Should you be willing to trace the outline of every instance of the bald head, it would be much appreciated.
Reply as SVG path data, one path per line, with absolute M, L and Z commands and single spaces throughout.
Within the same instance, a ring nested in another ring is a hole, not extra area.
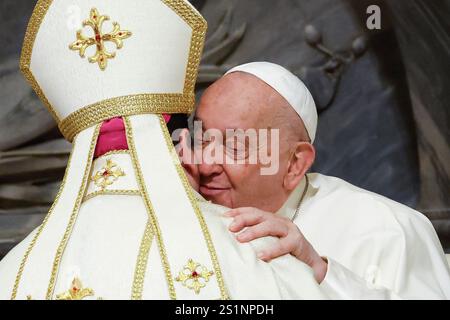
M 203 111 L 210 111 L 223 121 L 220 122 L 228 124 L 227 128 L 240 128 L 245 129 L 254 128 L 258 129 L 267 128 L 275 128 L 280 130 L 280 136 L 283 140 L 291 142 L 304 141 L 310 141 L 309 137 L 302 120 L 296 112 L 282 96 L 273 88 L 255 76 L 244 72 L 234 72 L 224 76 L 208 88 L 203 95 L 198 110 L 200 116 Z M 211 108 L 215 110 L 208 110 Z M 225 129 L 221 127 L 218 129 Z

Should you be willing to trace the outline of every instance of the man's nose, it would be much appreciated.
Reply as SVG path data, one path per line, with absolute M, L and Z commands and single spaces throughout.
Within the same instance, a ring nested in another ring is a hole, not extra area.
M 222 165 L 214 163 L 206 163 L 204 160 L 198 167 L 200 175 L 201 176 L 207 177 L 213 175 L 218 175 L 223 172 L 223 168 Z

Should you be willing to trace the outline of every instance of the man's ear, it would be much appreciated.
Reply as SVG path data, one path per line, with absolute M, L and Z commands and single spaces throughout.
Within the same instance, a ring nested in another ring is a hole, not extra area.
M 315 149 L 313 145 L 307 142 L 298 142 L 295 147 L 293 152 L 288 162 L 288 166 L 286 174 L 284 178 L 283 184 L 285 189 L 291 191 L 295 189 L 314 162 L 315 158 Z

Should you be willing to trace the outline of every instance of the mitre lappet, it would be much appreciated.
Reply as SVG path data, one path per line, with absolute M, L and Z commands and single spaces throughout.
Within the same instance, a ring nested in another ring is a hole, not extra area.
M 272 265 L 258 261 L 252 245 L 239 245 L 227 228 L 226 219 L 221 216 L 223 209 L 196 200 L 177 157 L 163 115 L 192 112 L 195 101 L 194 89 L 206 31 L 206 22 L 187 0 L 77 0 L 39 0 L 29 23 L 21 57 L 21 69 L 31 85 L 57 122 L 61 132 L 73 145 L 65 175 L 55 201 L 42 224 L 5 258 L 0 268 L 0 296 L 16 299 L 199 299 L 321 297 L 310 270 L 292 257 L 282 259 Z M 291 282 L 286 274 L 273 272 L 278 267 L 296 275 L 300 290 L 289 288 Z M 123 136 L 109 135 L 116 130 L 124 132 Z

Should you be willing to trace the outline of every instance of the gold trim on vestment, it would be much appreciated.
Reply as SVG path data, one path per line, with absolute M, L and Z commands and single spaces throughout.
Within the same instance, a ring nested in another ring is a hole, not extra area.
M 162 264 L 166 278 L 170 299 L 176 300 L 176 294 L 173 282 L 173 279 L 165 248 L 161 231 L 149 196 L 147 191 L 135 146 L 134 141 L 133 129 L 128 117 L 123 117 L 126 130 L 127 141 L 129 147 L 136 178 L 149 218 L 149 223 L 151 223 L 151 229 L 155 234 L 157 241 Z M 144 236 L 143 240 L 149 239 L 149 236 Z M 141 271 L 145 273 L 145 270 Z
M 51 300 L 53 296 L 60 265 L 63 254 L 66 247 L 79 213 L 79 210 L 86 192 L 92 165 L 95 148 L 97 141 L 101 125 L 99 123 L 95 129 L 94 134 L 91 141 L 88 157 L 86 160 L 85 168 L 81 186 L 80 187 L 69 221 L 62 239 L 58 247 L 53 264 L 49 285 L 47 291 L 46 299 Z
M 11 297 L 11 301 L 16 299 L 18 289 L 23 272 L 26 263 L 28 258 L 38 239 L 53 212 L 56 205 L 59 199 L 66 184 L 67 177 L 69 173 L 69 169 L 70 167 L 73 154 L 76 149 L 76 141 L 75 141 L 70 155 L 68 161 L 65 173 L 59 189 L 55 199 L 48 213 L 39 227 L 37 231 L 29 245 L 22 259 L 15 281 Z
M 112 156 L 110 155 L 124 154 L 129 155 L 129 150 L 122 149 L 124 150 L 113 150 L 109 151 L 104 154 L 103 154 L 95 159 L 94 162 L 99 159 L 103 157 Z
M 206 223 L 202 213 L 194 196 L 184 170 L 181 165 L 170 135 L 163 117 L 159 115 L 160 124 L 168 150 L 172 158 L 172 161 L 176 169 L 185 191 L 187 195 L 201 227 L 207 246 L 213 265 L 214 271 L 221 294 L 221 299 L 226 301 L 230 299 L 226 288 L 214 245 Z
M 95 197 L 105 195 L 117 195 L 136 196 L 140 196 L 141 194 L 139 190 L 122 190 L 116 189 L 118 190 L 99 190 L 88 194 L 84 197 L 83 202 L 83 203 Z
M 152 229 L 152 224 L 150 219 L 148 219 L 144 233 L 141 242 L 139 252 L 135 269 L 132 287 L 131 300 L 142 300 L 142 292 L 143 292 L 145 276 L 147 267 L 149 254 L 153 240 L 155 235 Z

